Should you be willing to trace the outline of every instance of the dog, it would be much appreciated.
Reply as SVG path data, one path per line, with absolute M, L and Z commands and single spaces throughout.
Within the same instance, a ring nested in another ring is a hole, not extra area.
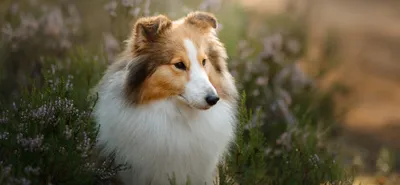
M 228 70 L 226 49 L 217 36 L 216 30 L 218 23 L 213 13 L 194 11 L 177 20 L 172 20 L 164 15 L 151 16 L 139 18 L 134 24 L 130 35 L 126 41 L 124 49 L 113 63 L 109 65 L 102 78 L 94 89 L 98 96 L 98 100 L 94 109 L 94 117 L 99 126 L 99 131 L 97 141 L 98 146 L 102 146 L 101 155 L 115 154 L 117 163 L 130 165 L 130 169 L 118 174 L 125 185 L 169 185 L 171 179 L 175 179 L 178 184 L 183 184 L 190 180 L 192 185 L 211 185 L 215 176 L 218 163 L 227 152 L 235 136 L 235 129 L 237 122 L 237 112 L 239 95 L 234 79 Z

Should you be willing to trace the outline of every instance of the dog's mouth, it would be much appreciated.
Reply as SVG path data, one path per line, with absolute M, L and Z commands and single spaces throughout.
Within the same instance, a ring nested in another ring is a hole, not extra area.
M 206 110 L 210 108 L 211 107 L 206 106 L 208 107 L 202 107 L 196 106 L 189 101 L 185 96 L 182 95 L 184 94 L 180 94 L 179 93 L 178 98 L 190 107 L 195 109 Z
M 179 94 L 178 97 L 179 97 L 187 103 L 188 103 L 190 102 L 186 99 L 187 98 L 182 95 L 184 94 Z
M 184 103 L 191 107 L 192 107 L 190 103 L 186 97 L 184 96 L 182 95 L 184 94 L 179 94 L 178 97 L 179 100 L 183 102 L 181 103 Z

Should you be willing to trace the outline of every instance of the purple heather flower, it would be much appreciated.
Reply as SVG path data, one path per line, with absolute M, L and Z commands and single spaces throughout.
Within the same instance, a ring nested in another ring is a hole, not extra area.
M 13 35 L 14 35 L 14 37 L 24 40 L 28 38 L 33 36 L 39 29 L 39 22 L 33 16 L 28 14 L 29 15 L 21 15 L 21 22 L 18 28 L 16 28 L 16 29 Z
M 2 40 L 3 39 L 7 41 L 11 41 L 13 36 L 14 31 L 10 23 L 5 23 L 1 29 L 2 36 Z
M 309 162 L 316 166 L 319 164 L 320 160 L 319 156 L 316 154 L 312 155 L 311 155 L 309 159 Z
M 127 7 L 133 7 L 134 5 L 134 4 L 133 0 L 121 0 L 121 2 L 122 6 Z
M 291 39 L 287 41 L 287 47 L 290 52 L 294 54 L 298 54 L 301 48 L 300 44 L 297 40 L 293 39 Z
M 17 136 L 17 143 L 18 143 L 23 147 L 24 147 L 26 151 L 30 151 L 32 152 L 38 150 L 43 150 L 42 145 L 44 137 L 42 134 L 35 136 L 37 137 L 31 138 L 24 138 L 22 134 L 20 132 Z
M 221 0 L 203 0 L 199 7 L 199 10 L 206 11 L 215 11 L 219 9 L 220 9 L 221 5 Z
M 114 57 L 120 49 L 120 46 L 118 40 L 110 33 L 103 33 L 104 43 L 105 43 L 104 46 L 106 48 L 104 48 L 106 52 L 109 57 L 109 61 L 112 61 Z
M 12 165 L 11 164 L 9 165 L 5 167 L 4 167 L 2 172 L 3 176 L 7 176 L 6 177 L 11 173 L 12 169 Z
M 64 25 L 65 25 L 63 16 L 61 10 L 58 8 L 56 8 L 51 11 L 48 14 L 46 18 L 45 26 L 44 30 L 45 34 L 49 35 L 53 37 L 60 37 L 63 31 Z
M 72 129 L 70 129 L 68 125 L 64 126 L 66 127 L 64 132 L 66 139 L 70 139 L 72 136 Z
M 2 132 L 4 133 L 0 133 L 0 140 L 4 140 L 8 139 L 9 133 L 10 132 Z
M 17 106 L 15 102 L 13 102 L 12 105 L 14 110 L 17 110 Z
M 144 11 L 143 9 L 144 16 L 149 16 L 150 14 L 150 8 L 151 0 L 146 0 L 144 6 Z
M 70 16 L 71 17 L 66 17 L 68 18 L 64 21 L 70 26 L 70 34 L 74 35 L 78 34 L 79 29 L 81 25 L 81 19 L 78 11 L 76 7 L 77 6 L 72 5 L 68 5 L 68 12 Z
M 132 8 L 129 12 L 129 14 L 135 17 L 138 17 L 141 10 L 141 8 L 139 7 L 134 7 L 136 8 Z
M 29 180 L 25 178 L 21 178 L 21 180 L 20 181 L 22 185 L 30 185 L 31 184 L 30 180 Z
M 256 79 L 256 84 L 260 86 L 262 86 L 267 85 L 268 81 L 268 78 L 261 76 Z
M 8 118 L 6 117 L 0 117 L 0 124 L 4 124 L 8 123 Z
M 63 146 L 59 147 L 58 151 L 62 154 L 65 154 L 66 150 L 65 147 L 61 147 Z
M 82 157 L 87 157 L 91 146 L 91 139 L 88 137 L 86 132 L 81 133 L 83 134 L 83 141 L 77 146 L 78 147 L 76 148 L 82 152 Z
M 25 173 L 27 174 L 31 174 L 38 175 L 40 171 L 40 167 L 33 168 L 32 166 L 28 166 L 24 168 Z
M 117 1 L 115 0 L 113 0 L 111 1 L 105 5 L 104 4 L 104 8 L 111 16 L 115 17 L 116 15 L 116 9 L 118 5 Z
M 73 81 L 73 76 L 72 75 L 68 75 L 66 84 L 65 84 L 67 92 L 68 91 L 69 91 L 73 89 L 73 85 L 71 81 L 72 79 Z
M 17 3 L 12 3 L 11 7 L 10 5 L 10 10 L 13 15 L 16 15 L 19 9 L 19 4 Z

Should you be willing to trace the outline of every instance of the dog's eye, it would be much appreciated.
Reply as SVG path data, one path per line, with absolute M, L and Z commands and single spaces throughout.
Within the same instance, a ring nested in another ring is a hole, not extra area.
M 174 66 L 179 69 L 184 70 L 186 70 L 186 67 L 184 63 L 182 62 L 177 62 L 179 63 L 175 63 Z
M 206 59 L 203 59 L 202 64 L 204 67 L 206 63 Z

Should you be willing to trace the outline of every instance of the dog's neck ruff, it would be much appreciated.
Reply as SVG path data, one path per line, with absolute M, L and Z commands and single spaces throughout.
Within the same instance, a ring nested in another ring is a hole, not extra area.
M 197 184 L 212 183 L 208 180 L 215 169 L 215 165 L 226 150 L 234 135 L 235 106 L 228 101 L 222 100 L 208 110 L 200 110 L 189 107 L 172 98 L 156 101 L 149 104 L 137 106 L 126 103 L 122 95 L 123 80 L 126 76 L 126 72 L 120 71 L 110 76 L 106 82 L 99 89 L 99 100 L 95 109 L 95 116 L 100 126 L 98 140 L 105 153 L 116 152 L 117 162 L 130 164 L 136 172 L 129 171 L 121 174 L 125 182 L 140 185 L 151 181 L 155 184 L 168 184 L 166 176 L 174 174 L 179 182 L 184 182 L 188 175 L 192 183 Z

